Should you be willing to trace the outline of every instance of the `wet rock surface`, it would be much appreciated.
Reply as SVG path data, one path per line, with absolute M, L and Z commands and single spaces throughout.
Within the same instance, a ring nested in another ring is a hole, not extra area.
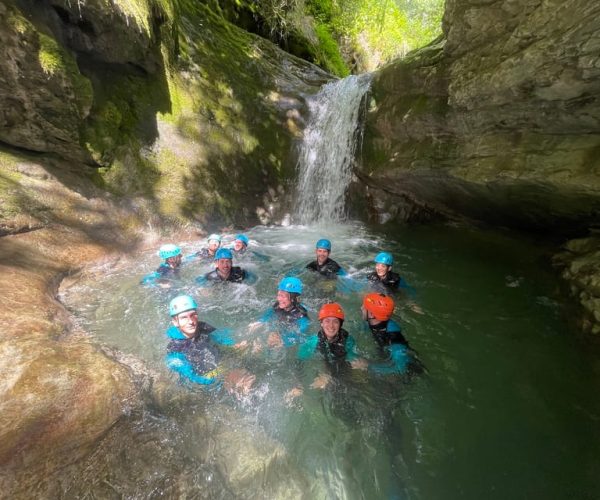
M 465 217 L 500 225 L 568 234 L 580 233 L 598 222 L 600 211 L 600 101 L 600 40 L 598 36 L 600 9 L 597 3 L 582 0 L 570 2 L 515 2 L 454 0 L 447 2 L 443 39 L 380 71 L 373 80 L 373 102 L 367 117 L 362 178 L 367 184 L 385 190 L 389 195 L 414 199 L 414 204 L 453 218 Z
M 555 266 L 561 270 L 561 276 L 565 281 L 573 298 L 579 303 L 583 312 L 580 324 L 583 331 L 596 336 L 600 335 L 600 236 L 596 233 L 589 237 L 572 240 L 566 243 L 563 251 L 555 256 L 553 260 Z

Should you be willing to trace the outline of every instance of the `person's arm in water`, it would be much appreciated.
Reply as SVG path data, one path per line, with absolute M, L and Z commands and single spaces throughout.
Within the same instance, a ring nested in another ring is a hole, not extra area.
M 255 284 L 258 278 L 255 274 L 247 270 L 243 270 L 244 276 L 243 282 L 250 285 L 251 284 Z
M 318 335 L 311 335 L 298 347 L 297 358 L 304 361 L 310 359 L 314 355 L 316 348 L 318 344 Z
M 197 384 L 206 385 L 213 384 L 217 379 L 218 369 L 212 371 L 208 373 L 200 375 L 195 371 L 193 366 L 183 353 L 177 352 L 172 352 L 167 354 L 165 359 L 168 368 L 177 373 L 183 378 Z
M 155 271 L 146 275 L 141 279 L 140 284 L 146 286 L 156 286 L 156 280 L 160 278 L 161 274 Z

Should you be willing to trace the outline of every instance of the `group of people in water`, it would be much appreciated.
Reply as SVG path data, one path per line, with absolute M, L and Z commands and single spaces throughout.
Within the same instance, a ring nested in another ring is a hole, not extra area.
M 323 358 L 330 372 L 320 374 L 311 385 L 316 388 L 324 388 L 341 368 L 368 369 L 376 373 L 409 375 L 422 372 L 423 367 L 402 332 L 400 325 L 392 319 L 396 303 L 392 296 L 402 288 L 409 289 L 405 281 L 392 270 L 393 256 L 385 251 L 374 256 L 375 270 L 367 275 L 367 279 L 373 290 L 363 297 L 361 309 L 362 318 L 369 329 L 382 355 L 382 362 L 368 362 L 357 353 L 355 339 L 343 328 L 345 313 L 339 302 L 324 303 L 318 312 L 319 330 L 315 334 L 309 335 L 310 321 L 308 311 L 300 302 L 304 284 L 297 276 L 287 276 L 279 281 L 275 303 L 259 320 L 248 327 L 252 331 L 262 324 L 270 324 L 273 328 L 266 341 L 269 348 L 281 348 L 297 345 L 297 359 L 305 360 L 318 353 Z M 249 346 L 248 339 L 235 343 L 227 329 L 217 329 L 199 319 L 198 305 L 192 295 L 179 295 L 169 302 L 171 325 L 166 333 L 169 339 L 166 358 L 167 366 L 189 382 L 205 385 L 215 384 L 220 378 L 218 344 L 243 349 Z M 214 261 L 215 269 L 196 279 L 199 286 L 213 282 L 254 283 L 257 277 L 238 266 L 233 266 L 233 258 L 245 255 L 264 261 L 270 258 L 248 249 L 250 239 L 244 234 L 237 234 L 230 248 L 221 247 L 221 235 L 213 234 L 208 237 L 207 246 L 184 258 L 179 247 L 172 244 L 163 245 L 158 252 L 163 261 L 155 272 L 143 277 L 142 284 L 168 286 L 168 280 L 176 276 L 184 262 L 200 259 Z M 319 239 L 315 246 L 316 259 L 305 267 L 328 280 L 347 275 L 341 266 L 330 257 L 332 246 L 329 239 Z M 244 369 L 234 369 L 223 375 L 226 388 L 239 394 L 249 393 L 255 380 L 254 375 Z M 302 387 L 294 387 L 285 397 L 293 398 L 302 394 Z

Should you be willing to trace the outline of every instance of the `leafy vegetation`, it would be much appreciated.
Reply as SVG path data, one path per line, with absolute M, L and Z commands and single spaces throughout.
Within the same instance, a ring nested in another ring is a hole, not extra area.
M 445 0 L 222 0 L 218 3 L 229 12 L 236 11 L 233 21 L 239 24 L 240 12 L 244 11 L 254 18 L 257 32 L 297 55 L 310 60 L 338 76 L 345 76 L 351 71 L 356 73 L 370 71 L 391 60 L 405 55 L 410 51 L 425 45 L 441 34 L 441 22 Z

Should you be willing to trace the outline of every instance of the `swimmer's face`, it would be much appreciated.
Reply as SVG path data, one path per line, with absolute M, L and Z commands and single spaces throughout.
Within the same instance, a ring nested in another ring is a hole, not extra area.
M 218 259 L 216 262 L 216 266 L 218 273 L 222 275 L 224 277 L 228 277 L 232 267 L 232 259 L 223 258 L 222 259 Z
M 375 263 L 375 268 L 377 276 L 381 278 L 385 277 L 391 268 L 392 267 L 381 263 Z
M 319 265 L 323 265 L 327 259 L 329 255 L 330 252 L 327 250 L 322 248 L 318 248 L 317 247 L 316 252 L 317 261 Z
M 366 310 L 364 306 L 361 306 L 361 311 L 363 320 L 367 321 L 370 325 L 376 325 L 380 323 L 381 323 L 381 321 L 376 319 L 375 318 L 370 312 Z
M 209 240 L 208 243 L 208 249 L 211 254 L 214 254 L 219 247 L 220 246 L 220 242 L 216 240 Z
M 245 249 L 246 247 L 246 245 L 240 240 L 234 240 L 233 247 L 236 252 L 239 252 Z
M 282 309 L 286 310 L 290 308 L 291 308 L 292 304 L 291 295 L 287 292 L 280 290 L 277 293 L 277 300 L 279 308 Z
M 328 339 L 333 339 L 339 332 L 341 326 L 341 322 L 338 318 L 334 317 L 325 317 L 321 322 L 321 326 L 323 331 L 325 335 Z
M 193 338 L 195 335 L 198 323 L 198 314 L 196 310 L 189 310 L 172 317 L 172 323 L 188 338 Z
M 181 265 L 182 257 L 181 255 L 176 255 L 178 256 L 167 258 L 166 261 L 167 265 L 172 268 L 177 268 Z

